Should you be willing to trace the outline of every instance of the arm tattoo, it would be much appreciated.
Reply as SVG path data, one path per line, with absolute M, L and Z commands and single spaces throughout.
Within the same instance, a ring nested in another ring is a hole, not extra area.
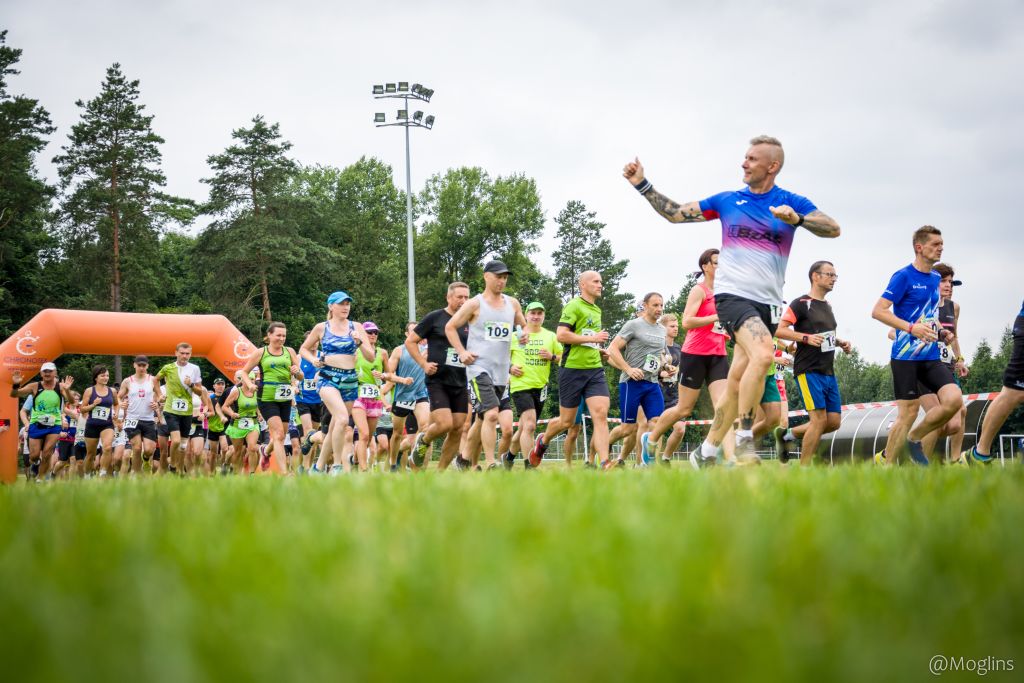
M 652 188 L 644 195 L 656 212 L 671 222 L 677 223 L 686 222 L 703 222 L 705 219 L 696 202 L 681 205 Z
M 819 210 L 815 210 L 805 216 L 802 226 L 812 233 L 820 237 L 829 238 L 834 238 L 840 236 L 840 228 L 836 221 Z

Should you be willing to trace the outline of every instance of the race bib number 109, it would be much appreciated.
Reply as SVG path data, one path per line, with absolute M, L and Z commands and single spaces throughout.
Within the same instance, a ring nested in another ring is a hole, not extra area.
M 488 321 L 484 323 L 485 338 L 490 341 L 507 342 L 511 341 L 512 327 L 510 323 L 498 321 Z

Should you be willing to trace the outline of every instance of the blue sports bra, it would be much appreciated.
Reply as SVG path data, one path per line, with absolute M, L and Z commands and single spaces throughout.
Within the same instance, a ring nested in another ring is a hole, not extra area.
M 352 325 L 351 321 L 347 321 L 348 326 L 347 330 L 348 334 L 342 335 L 334 334 L 331 329 L 330 320 L 326 320 L 324 325 L 324 329 L 320 343 L 320 357 L 327 355 L 339 354 L 346 355 L 355 355 L 357 349 L 357 345 L 351 334 Z

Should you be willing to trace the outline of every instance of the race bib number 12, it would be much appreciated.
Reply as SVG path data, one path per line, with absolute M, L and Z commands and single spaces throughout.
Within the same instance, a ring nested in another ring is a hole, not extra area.
M 171 401 L 171 410 L 177 412 L 186 412 L 190 410 L 190 406 L 186 400 L 180 398 L 176 398 Z

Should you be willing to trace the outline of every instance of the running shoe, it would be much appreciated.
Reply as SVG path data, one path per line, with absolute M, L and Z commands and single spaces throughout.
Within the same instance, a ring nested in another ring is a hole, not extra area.
M 715 464 L 715 458 L 703 458 L 700 454 L 700 449 L 699 447 L 690 452 L 689 461 L 692 467 L 697 470 L 713 467 Z
M 665 467 L 671 467 L 672 463 L 672 459 L 667 457 L 662 457 L 660 460 L 661 465 Z
M 626 464 L 622 458 L 610 458 L 602 463 L 602 470 L 608 470 L 620 468 L 624 468 Z
M 471 465 L 471 461 L 462 457 L 460 454 L 456 454 L 456 455 L 452 462 L 455 467 L 458 471 L 464 471 L 468 469 Z
M 917 464 L 923 466 L 928 466 L 930 463 L 923 450 L 922 442 L 915 442 L 907 438 L 906 443 L 908 453 L 912 461 Z
M 411 459 L 416 467 L 422 467 L 427 455 L 429 445 L 423 441 L 424 433 L 423 431 L 417 433 L 411 451 Z
M 874 454 L 873 459 L 874 464 L 880 466 L 887 466 L 888 464 L 886 458 L 885 448 L 884 450 L 878 452 Z
M 399 471 L 399 467 L 398 463 L 394 463 L 390 465 L 389 471 L 393 473 Z
M 339 464 L 335 464 L 331 466 L 330 472 L 330 476 L 338 476 L 343 474 L 344 472 L 343 466 Z
M 539 434 L 536 438 L 534 446 L 529 455 L 529 462 L 533 467 L 537 467 L 540 465 L 548 446 L 543 442 L 543 434 Z
M 498 469 L 501 466 L 496 462 L 491 462 L 487 467 L 487 471 L 490 471 Z
M 512 470 L 516 459 L 516 454 L 509 451 L 502 456 L 502 461 L 504 466 L 506 470 Z
M 969 460 L 966 453 L 961 453 L 957 459 L 948 461 L 948 464 L 957 467 L 965 467 L 969 466 Z
M 314 432 L 311 431 L 304 436 L 300 444 L 300 450 L 303 456 L 308 455 L 312 447 L 311 438 Z
M 776 455 L 780 462 L 784 464 L 789 462 L 790 456 L 788 444 L 784 437 L 787 430 L 781 426 L 775 428 L 773 431 L 773 435 L 775 443 L 775 449 Z
M 740 466 L 755 465 L 759 465 L 761 460 L 754 450 L 754 440 L 752 436 L 748 437 L 744 436 L 742 437 L 737 434 L 735 456 L 737 462 Z
M 974 461 L 978 463 L 990 463 L 993 459 L 993 455 L 985 455 L 978 452 L 976 446 L 962 453 L 961 457 L 968 456 Z
M 651 432 L 644 432 L 640 438 L 640 448 L 641 462 L 645 465 L 649 464 L 652 460 L 651 454 L 649 452 L 649 439 Z

